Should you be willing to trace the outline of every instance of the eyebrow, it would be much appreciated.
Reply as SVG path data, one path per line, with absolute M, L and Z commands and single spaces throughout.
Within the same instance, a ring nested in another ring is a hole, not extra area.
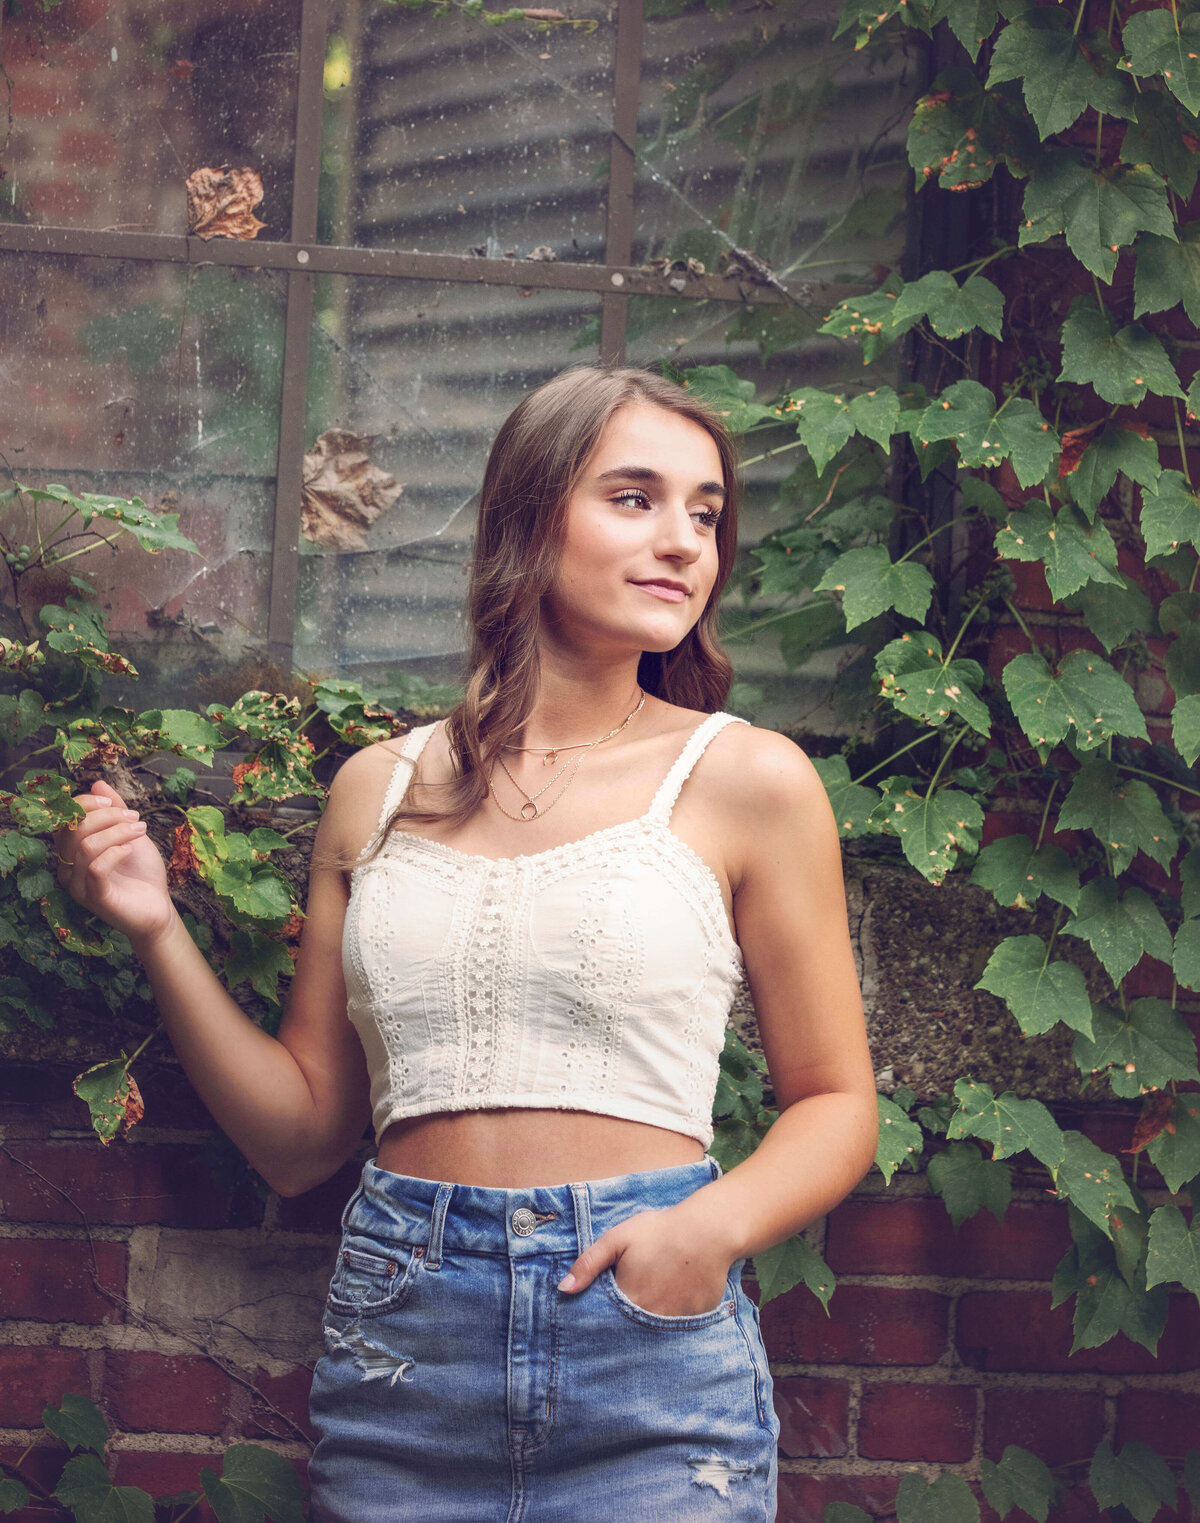
M 617 478 L 636 481 L 661 488 L 665 482 L 663 476 L 653 468 L 631 465 L 611 469 L 598 474 L 597 481 L 604 482 Z M 703 494 L 717 496 L 724 503 L 727 496 L 726 490 L 721 483 L 713 481 L 703 481 L 698 484 L 697 491 Z

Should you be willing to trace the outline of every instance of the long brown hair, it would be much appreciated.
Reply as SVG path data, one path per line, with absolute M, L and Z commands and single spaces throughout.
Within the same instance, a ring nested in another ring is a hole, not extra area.
M 721 460 L 726 498 L 715 529 L 719 566 L 711 595 L 697 623 L 674 650 L 642 654 L 637 679 L 647 693 L 680 706 L 710 712 L 720 709 L 728 694 L 733 670 L 715 635 L 719 596 L 731 571 L 736 549 L 738 492 L 737 460 L 732 438 L 715 411 L 681 385 L 644 369 L 593 364 L 569 368 L 529 393 L 503 423 L 492 446 L 483 479 L 467 602 L 471 639 L 466 694 L 445 721 L 456 773 L 444 789 L 443 808 L 419 810 L 403 799 L 363 862 L 372 860 L 393 828 L 402 822 L 463 821 L 487 799 L 489 775 L 502 742 L 526 722 L 536 699 L 539 670 L 538 638 L 542 599 L 553 587 L 561 555 L 568 502 L 612 415 L 626 403 L 647 402 L 691 420 L 711 434 Z

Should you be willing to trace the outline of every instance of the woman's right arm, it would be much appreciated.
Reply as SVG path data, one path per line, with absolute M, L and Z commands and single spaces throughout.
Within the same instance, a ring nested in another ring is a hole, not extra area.
M 59 879 L 76 900 L 127 934 L 152 988 L 163 1022 L 187 1075 L 216 1122 L 260 1174 L 281 1195 L 297 1195 L 330 1177 L 357 1148 L 369 1117 L 368 1078 L 361 1043 L 347 1015 L 340 949 L 349 888 L 338 867 L 312 867 L 300 948 L 277 1038 L 257 1027 L 230 996 L 187 931 L 170 898 L 162 856 L 135 821 L 126 820 L 124 803 L 110 785 L 98 780 L 89 794 L 76 796 L 87 812 L 72 832 L 57 832 L 60 856 Z M 379 762 L 360 752 L 344 764 L 334 779 L 312 851 L 333 854 L 345 841 L 344 821 L 360 810 Z

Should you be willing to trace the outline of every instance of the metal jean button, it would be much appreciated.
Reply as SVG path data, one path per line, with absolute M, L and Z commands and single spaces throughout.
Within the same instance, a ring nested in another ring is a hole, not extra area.
M 523 1237 L 531 1235 L 535 1230 L 538 1224 L 538 1219 L 529 1208 L 521 1207 L 514 1212 L 511 1218 L 511 1225 L 514 1232 Z

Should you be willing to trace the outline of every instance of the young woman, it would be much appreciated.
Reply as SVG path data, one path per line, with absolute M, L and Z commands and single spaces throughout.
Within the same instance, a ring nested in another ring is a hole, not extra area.
M 576 367 L 528 394 L 502 426 L 486 466 L 469 597 L 473 637 L 466 697 L 447 720 L 356 752 L 335 775 L 315 843 L 302 944 L 277 1038 L 252 1025 L 219 983 L 170 902 L 161 856 L 107 783 L 78 798 L 87 816 L 61 835 L 59 879 L 77 900 L 131 937 L 185 1070 L 219 1124 L 276 1191 L 293 1196 L 329 1178 L 357 1149 L 370 1115 L 378 1148 L 346 1210 L 312 1394 L 314 1515 L 324 1523 L 565 1523 L 580 1518 L 652 1523 L 775 1518 L 777 1422 L 756 1308 L 739 1283 L 744 1261 L 827 1213 L 870 1168 L 877 1140 L 875 1089 L 850 941 L 836 825 L 815 768 L 791 741 L 721 713 L 731 671 L 714 638 L 717 599 L 735 556 L 736 460 L 720 419 L 676 384 L 636 368 Z M 752 1157 L 725 1173 L 706 1153 L 724 1026 L 743 970 L 753 995 L 780 1118 Z

